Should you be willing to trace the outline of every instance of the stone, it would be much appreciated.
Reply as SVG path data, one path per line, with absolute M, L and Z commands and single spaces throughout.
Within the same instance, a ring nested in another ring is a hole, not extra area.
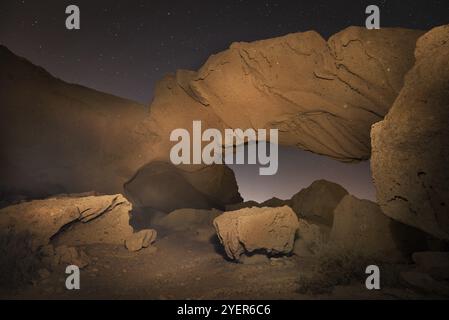
M 39 248 L 47 246 L 51 240 L 60 241 L 59 244 L 74 245 L 86 244 L 103 241 L 100 239 L 114 243 L 113 238 L 119 238 L 128 232 L 132 233 L 132 229 L 129 225 L 128 213 L 133 206 L 121 195 L 110 195 L 106 196 L 99 196 L 77 197 L 66 196 L 26 202 L 0 209 L 0 230 L 10 230 L 14 234 L 28 234 L 32 240 L 33 251 L 36 252 Z M 71 230 L 80 228 L 80 233 L 76 234 Z
M 125 191 L 127 196 L 137 208 L 155 209 L 164 212 L 169 212 L 183 208 L 204 209 L 219 208 L 224 208 L 226 204 L 238 203 L 242 201 L 235 178 L 234 173 L 227 167 L 223 165 L 215 165 L 199 168 L 195 171 L 193 166 L 175 166 L 167 162 L 156 161 L 149 164 L 139 170 L 136 174 L 125 186 Z
M 366 200 L 361 200 L 351 195 L 346 195 L 335 210 L 334 217 L 334 223 L 331 231 L 329 243 L 339 249 L 351 252 L 358 255 L 383 261 L 388 261 L 395 262 L 404 261 L 412 252 L 425 249 L 427 244 L 427 239 L 425 234 L 416 229 L 400 223 L 390 218 L 384 214 L 376 203 Z
M 260 253 L 261 252 L 268 255 L 289 254 L 293 248 L 295 233 L 298 228 L 298 220 L 295 214 L 289 206 L 275 208 L 247 208 L 236 211 L 226 212 L 214 219 L 214 224 L 216 231 L 221 243 L 224 247 L 227 255 L 230 259 L 239 260 L 242 254 Z
M 129 251 L 133 252 L 141 250 L 142 248 L 146 248 L 153 244 L 155 241 L 157 237 L 157 231 L 153 229 L 148 229 L 150 230 L 142 230 L 133 234 L 125 240 L 125 246 Z
M 129 213 L 132 209 L 132 205 L 122 195 L 118 195 L 109 199 L 116 199 L 109 203 L 109 206 L 105 207 L 101 214 L 88 211 L 84 211 L 83 218 L 73 222 L 66 227 L 52 238 L 53 242 L 57 245 L 76 246 L 96 244 L 107 244 L 122 245 L 127 238 L 133 234 L 133 229 L 129 223 L 130 217 Z
M 439 239 L 449 240 L 449 172 L 448 168 L 449 158 L 449 63 L 449 24 L 431 30 L 418 40 L 415 51 L 416 61 L 415 66 L 407 73 L 403 87 L 386 118 L 372 127 L 372 150 L 371 167 L 377 194 L 377 200 L 385 214 L 403 223 L 420 229 Z
M 291 206 L 298 216 L 316 220 L 321 223 L 332 227 L 334 211 L 337 206 L 340 202 L 348 193 L 343 187 L 335 183 L 324 180 L 319 180 L 314 182 L 307 188 L 303 189 L 292 197 L 291 202 Z
M 310 222 L 305 219 L 300 218 L 298 219 L 299 225 L 296 235 L 296 238 L 294 246 L 293 253 L 298 256 L 310 256 L 319 253 L 321 249 L 325 247 L 328 242 L 330 235 L 331 229 L 329 226 L 312 222 Z
M 408 285 L 412 288 L 424 293 L 445 296 L 449 296 L 449 284 L 444 282 L 437 281 L 427 274 L 413 271 L 407 272 L 400 272 L 400 278 L 404 284 Z
M 444 279 L 449 280 L 449 252 L 434 252 L 429 251 L 425 252 L 417 252 L 413 253 L 412 258 L 416 265 L 418 270 L 427 273 L 436 279 Z

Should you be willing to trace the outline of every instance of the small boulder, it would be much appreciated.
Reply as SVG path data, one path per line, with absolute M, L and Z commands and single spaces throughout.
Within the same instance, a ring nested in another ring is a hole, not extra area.
M 142 230 L 133 234 L 125 240 L 125 246 L 128 250 L 133 252 L 141 250 L 142 248 L 146 248 L 148 247 L 155 242 L 157 235 L 157 231 L 153 229 L 148 229 L 150 230 Z
M 309 186 L 293 196 L 291 200 L 291 205 L 298 217 L 305 217 L 317 221 L 332 227 L 334 210 L 340 202 L 348 193 L 343 187 L 335 183 L 324 180 L 319 180 L 314 182 Z
M 218 236 L 225 249 L 227 256 L 231 259 L 240 260 L 242 254 L 258 253 L 262 252 L 269 255 L 282 254 L 289 254 L 293 248 L 295 233 L 298 228 L 298 220 L 296 215 L 289 206 L 275 208 L 247 208 L 236 211 L 226 212 L 219 216 L 214 221 L 214 225 Z

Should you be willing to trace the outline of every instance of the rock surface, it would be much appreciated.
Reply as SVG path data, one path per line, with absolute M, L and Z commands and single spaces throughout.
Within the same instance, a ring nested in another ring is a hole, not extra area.
M 133 231 L 128 222 L 129 218 L 128 213 L 133 206 L 121 195 L 108 195 L 103 196 L 73 197 L 65 196 L 58 198 L 52 198 L 44 200 L 37 200 L 7 207 L 0 210 L 0 229 L 4 231 L 8 230 L 14 234 L 27 234 L 32 240 L 32 244 L 34 251 L 46 245 L 57 236 L 60 244 L 71 245 L 84 244 L 94 242 L 101 242 L 120 243 L 120 239 L 129 235 Z M 75 234 L 73 229 L 80 233 Z
M 375 124 L 372 129 L 372 152 L 371 166 L 377 193 L 377 200 L 385 214 L 399 221 L 423 230 L 440 239 L 449 239 L 449 72 L 449 26 L 443 26 L 432 30 L 418 40 L 416 50 L 416 64 L 406 76 L 404 86 L 384 121 Z
M 308 221 L 305 219 L 299 218 L 299 227 L 297 231 L 297 235 L 294 246 L 293 253 L 298 256 L 308 256 L 319 253 L 322 248 L 327 244 L 330 236 L 331 229 L 329 226 Z
M 327 41 L 314 31 L 291 34 L 276 38 L 248 43 L 235 43 L 227 50 L 214 55 L 197 71 L 179 71 L 176 75 L 167 77 L 158 86 L 155 99 L 151 106 L 151 117 L 158 126 L 158 132 L 168 132 L 173 128 L 191 128 L 191 119 L 203 119 L 204 126 L 220 129 L 224 127 L 237 128 L 278 128 L 280 133 L 279 139 L 281 144 L 290 145 L 345 161 L 370 159 L 370 128 L 373 123 L 381 120 L 388 111 L 402 86 L 404 74 L 412 67 L 414 60 L 413 52 L 417 38 L 422 35 L 421 31 L 398 29 L 366 30 L 366 28 L 350 27 L 334 35 Z M 177 119 L 169 119 L 172 114 L 180 115 Z
M 192 167 L 184 168 L 179 166 L 175 166 L 170 163 L 157 161 L 149 164 L 140 169 L 136 175 L 125 186 L 126 195 L 136 207 L 140 208 L 155 209 L 164 212 L 169 212 L 183 208 L 205 209 L 216 208 L 224 208 L 226 204 L 238 203 L 242 201 L 235 178 L 234 173 L 227 166 L 221 165 L 215 165 L 204 167 L 197 167 L 195 171 L 191 171 Z
M 319 180 L 312 183 L 309 187 L 302 190 L 291 198 L 291 205 L 293 209 L 299 217 L 304 217 L 317 220 L 322 223 L 332 227 L 334 211 L 337 206 L 340 202 L 348 193 L 344 188 L 337 184 L 324 180 Z
M 295 233 L 298 228 L 298 220 L 294 212 L 287 206 L 277 208 L 248 208 L 230 212 L 226 212 L 219 216 L 214 221 L 214 225 L 218 236 L 225 249 L 227 255 L 230 259 L 239 260 L 242 254 L 249 254 L 259 252 L 271 255 L 280 254 L 287 254 L 291 252 L 293 248 Z
M 363 28 L 351 27 L 336 34 L 326 41 L 316 32 L 311 31 L 250 43 L 235 43 L 227 50 L 212 56 L 198 72 L 182 70 L 161 80 L 155 91 L 155 96 L 148 113 L 141 105 L 82 87 L 65 83 L 53 77 L 43 70 L 16 56 L 4 47 L 0 47 L 0 146 L 6 156 L 0 158 L 0 192 L 5 195 L 23 195 L 33 197 L 93 190 L 105 193 L 122 193 L 122 186 L 143 166 L 155 161 L 168 161 L 170 148 L 174 145 L 169 139 L 172 129 L 185 128 L 191 132 L 192 120 L 201 120 L 204 128 L 276 128 L 280 130 L 280 143 L 295 146 L 344 161 L 354 161 L 370 158 L 369 132 L 371 124 L 383 119 L 403 84 L 403 75 L 413 65 L 415 41 L 423 32 L 403 29 L 367 30 Z M 231 193 L 220 196 L 223 172 L 213 170 L 217 176 L 203 189 L 213 188 L 213 194 L 204 199 L 197 194 L 192 199 L 194 207 L 205 208 L 211 200 L 223 204 L 235 196 L 234 190 L 228 189 Z M 189 194 L 189 185 L 184 185 L 188 189 L 176 188 L 172 190 Z M 176 208 L 161 202 L 161 207 L 172 210 Z M 188 182 L 204 193 L 199 184 Z M 143 206 L 148 204 L 143 197 Z
M 148 229 L 150 230 L 142 230 L 133 234 L 130 236 L 125 240 L 125 246 L 128 250 L 133 252 L 141 250 L 142 248 L 146 248 L 153 244 L 156 240 L 157 236 L 157 232 L 153 229 Z
M 350 195 L 346 195 L 335 210 L 334 221 L 330 237 L 330 243 L 340 249 L 359 254 L 361 256 L 378 259 L 384 261 L 401 261 L 414 251 L 425 249 L 427 244 L 425 234 L 415 229 L 397 222 L 383 214 L 383 213 L 377 204 L 367 200 L 360 200 Z

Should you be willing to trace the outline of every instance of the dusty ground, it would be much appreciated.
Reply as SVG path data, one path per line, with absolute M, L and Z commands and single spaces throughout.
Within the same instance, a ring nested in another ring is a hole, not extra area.
M 53 271 L 50 277 L 39 280 L 15 293 L 3 293 L 1 298 L 36 299 L 325 299 L 329 298 L 334 299 L 352 298 L 359 299 L 399 299 L 430 298 L 400 286 L 395 288 L 385 287 L 378 291 L 368 291 L 365 287 L 364 282 L 354 283 L 348 286 L 337 286 L 328 294 L 300 294 L 298 290 L 300 277 L 312 274 L 312 270 L 318 261 L 314 258 L 301 258 L 294 256 L 275 259 L 253 265 L 239 264 L 225 260 L 214 238 L 199 240 L 189 232 L 161 234 L 156 244 L 157 252 L 147 248 L 135 253 L 129 252 L 122 246 L 94 245 L 83 248 L 91 259 L 91 263 L 81 271 L 81 290 L 68 291 L 65 287 L 65 274 L 63 269 Z

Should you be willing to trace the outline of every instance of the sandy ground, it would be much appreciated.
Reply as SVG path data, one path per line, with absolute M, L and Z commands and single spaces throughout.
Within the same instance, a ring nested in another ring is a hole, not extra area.
M 67 290 L 65 286 L 66 273 L 64 269 L 54 270 L 48 278 L 41 279 L 15 293 L 3 293 L 1 298 L 26 299 L 330 299 L 402 299 L 427 298 L 405 287 L 395 288 L 385 288 L 375 291 L 366 290 L 364 283 L 354 283 L 349 286 L 337 286 L 328 294 L 300 294 L 298 290 L 300 277 L 311 273 L 317 261 L 313 258 L 302 258 L 294 256 L 274 259 L 255 264 L 238 264 L 225 259 L 220 247 L 213 236 L 207 239 L 203 236 L 184 231 L 168 234 L 161 234 L 156 244 L 156 251 L 149 248 L 133 253 L 126 250 L 123 246 L 95 245 L 83 247 L 92 262 L 81 271 L 81 290 Z

